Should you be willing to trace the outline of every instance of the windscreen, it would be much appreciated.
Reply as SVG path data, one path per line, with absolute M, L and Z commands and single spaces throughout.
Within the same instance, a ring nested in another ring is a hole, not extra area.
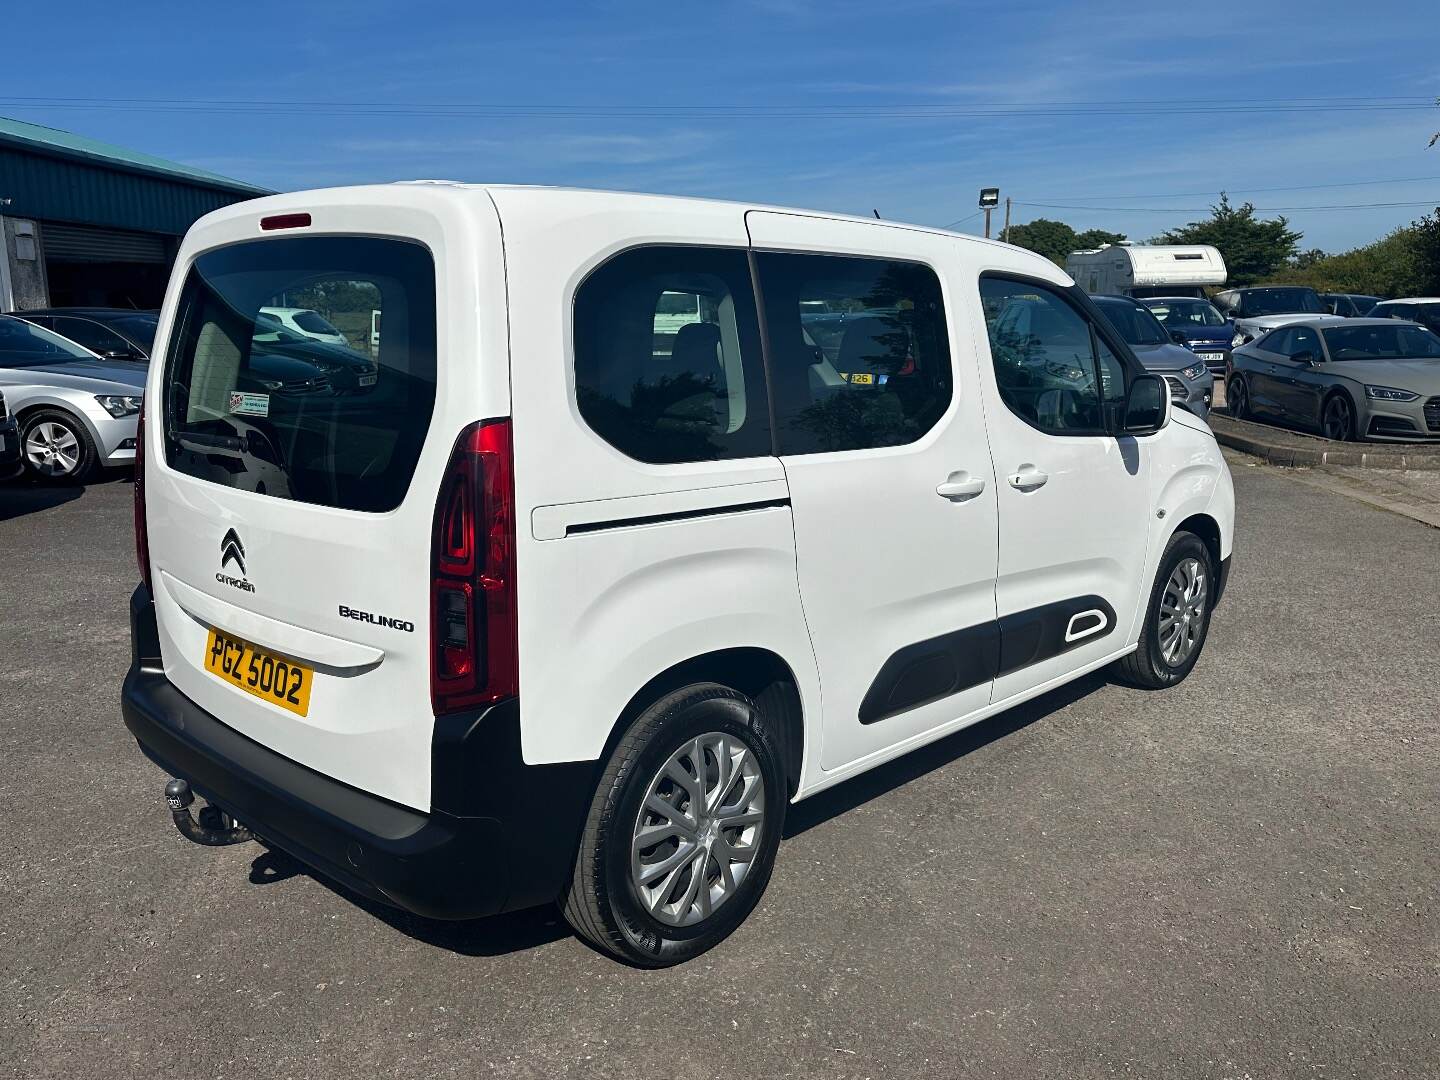
M 1132 346 L 1144 346 L 1164 344 L 1170 341 L 1169 335 L 1145 306 L 1132 301 L 1096 299 L 1096 304 L 1124 340 Z
M 1247 290 L 1240 299 L 1244 316 L 1261 316 L 1275 314 L 1306 313 L 1325 313 L 1317 293 L 1311 289 L 1294 287 L 1279 287 L 1275 288 L 1258 288 Z
M 1423 327 L 1396 322 L 1392 324 L 1352 326 L 1341 326 L 1323 331 L 1331 361 L 1415 358 L 1440 359 L 1440 336 Z
M 61 363 L 98 360 L 95 355 L 65 338 L 21 319 L 0 315 L 0 368 L 11 368 L 35 366 L 49 366 Z
M 183 289 L 167 359 L 165 412 L 166 460 L 177 471 L 222 485 L 301 502 L 371 512 L 391 511 L 403 500 L 428 430 L 436 390 L 436 324 L 434 266 L 427 249 L 410 241 L 370 237 L 302 237 L 242 243 L 206 253 L 195 261 Z M 261 307 L 311 309 L 344 334 L 349 346 L 320 341 L 287 331 Z M 376 337 L 369 332 L 373 312 L 384 311 L 384 332 Z
M 1222 327 L 1226 322 L 1212 304 L 1203 300 L 1181 299 L 1170 299 L 1162 301 L 1151 301 L 1147 305 L 1154 315 L 1168 328 L 1184 330 L 1205 327 Z
M 109 320 L 108 324 L 123 334 L 148 353 L 152 349 L 159 316 L 152 314 L 140 314 L 140 315 L 116 317 Z

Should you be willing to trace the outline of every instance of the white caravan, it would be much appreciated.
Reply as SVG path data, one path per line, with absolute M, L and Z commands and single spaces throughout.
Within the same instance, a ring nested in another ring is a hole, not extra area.
M 1070 253 L 1064 269 L 1090 295 L 1115 294 L 1135 297 L 1170 296 L 1204 297 L 1204 286 L 1221 286 L 1227 281 L 1227 270 L 1222 256 L 1215 247 L 1207 245 L 1136 245 L 1123 243 Z

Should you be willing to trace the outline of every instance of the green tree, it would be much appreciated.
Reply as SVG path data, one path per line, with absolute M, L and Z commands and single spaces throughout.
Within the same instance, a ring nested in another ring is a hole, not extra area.
M 1039 218 L 1027 223 L 1010 226 L 1007 237 L 1008 242 L 1039 253 L 1062 267 L 1068 254 L 1079 248 L 1078 238 L 1073 228 L 1065 223 L 1048 219 Z
M 1413 234 L 1413 253 L 1415 276 L 1415 289 L 1410 295 L 1440 296 L 1440 206 L 1432 214 L 1423 216 L 1410 227 Z
M 1229 272 L 1229 283 L 1236 285 L 1248 285 L 1264 279 L 1295 257 L 1302 234 L 1290 229 L 1287 218 L 1264 219 L 1256 218 L 1254 205 L 1248 202 L 1234 208 L 1222 192 L 1218 204 L 1212 207 L 1211 217 L 1165 233 L 1159 241 L 1166 244 L 1206 244 L 1215 246 L 1222 254 Z
M 1409 227 L 1403 227 L 1368 245 L 1334 255 L 1311 256 L 1316 253 L 1304 253 L 1290 264 L 1277 270 L 1267 280 L 1271 282 L 1309 285 L 1320 291 L 1345 292 L 1386 296 L 1416 295 L 1426 290 L 1427 273 L 1424 255 L 1426 243 L 1425 218 Z M 1440 241 L 1440 222 L 1437 222 L 1431 244 Z M 1439 277 L 1430 279 L 1440 284 Z
M 1118 244 L 1127 239 L 1126 234 L 1093 228 L 1077 234 L 1076 241 L 1079 249 L 1095 249 L 1107 244 L 1112 245 Z

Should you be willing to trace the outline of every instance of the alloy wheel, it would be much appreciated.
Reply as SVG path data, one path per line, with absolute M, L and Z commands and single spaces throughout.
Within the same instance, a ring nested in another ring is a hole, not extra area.
M 1228 405 L 1227 410 L 1231 416 L 1240 419 L 1245 418 L 1247 410 L 1247 390 L 1242 379 L 1234 377 L 1226 387 Z
M 1161 655 L 1170 667 L 1179 667 L 1193 654 L 1199 642 L 1204 622 L 1208 592 L 1207 571 L 1198 559 L 1191 557 L 1182 560 L 1176 565 L 1165 586 L 1160 602 L 1158 643 Z
M 77 434 L 65 425 L 54 421 L 43 421 L 34 425 L 25 435 L 24 450 L 26 459 L 37 472 L 48 477 L 58 478 L 72 475 L 79 467 L 83 450 Z
M 746 744 L 735 736 L 713 731 L 688 741 L 671 755 L 650 783 L 635 823 L 631 851 L 631 879 L 642 906 L 657 920 L 673 927 L 690 926 L 702 921 L 734 896 L 759 855 L 765 822 L 765 789 L 758 759 Z
M 1346 441 L 1350 439 L 1354 424 L 1352 409 L 1347 399 L 1337 396 L 1331 398 L 1325 405 L 1323 419 L 1323 428 L 1326 437 L 1338 441 Z

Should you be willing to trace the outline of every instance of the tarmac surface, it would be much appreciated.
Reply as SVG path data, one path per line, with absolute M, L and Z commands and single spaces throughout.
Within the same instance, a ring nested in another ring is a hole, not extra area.
M 1436 1076 L 1440 1050 L 1440 686 L 1440 531 L 1264 467 L 1235 465 L 1239 525 L 1233 576 L 1199 666 L 1181 687 L 1150 695 L 1091 677 L 794 807 L 769 892 L 749 922 L 715 952 L 669 972 L 630 970 L 583 945 L 551 907 L 473 924 L 427 923 L 359 901 L 254 845 L 207 851 L 178 836 L 160 800 L 164 776 L 137 752 L 116 704 L 128 656 L 127 598 L 135 580 L 127 481 L 71 491 L 0 486 L 0 746 L 0 1076 L 35 1077 L 1004 1077 L 1367 1078 Z

